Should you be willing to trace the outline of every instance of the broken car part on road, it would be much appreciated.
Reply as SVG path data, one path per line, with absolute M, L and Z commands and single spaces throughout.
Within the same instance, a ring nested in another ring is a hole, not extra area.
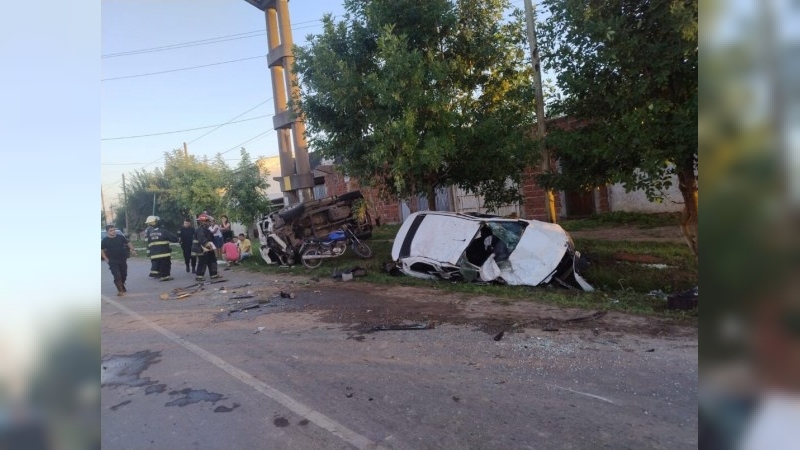
M 558 225 L 534 220 L 508 219 L 495 216 L 432 211 L 420 211 L 412 214 L 404 221 L 395 238 L 391 255 L 397 269 L 408 276 L 425 279 L 442 279 L 456 281 L 498 282 L 510 285 L 525 285 L 534 286 L 553 284 L 590 291 L 595 289 L 577 273 L 577 265 L 581 254 L 576 251 L 572 240 L 565 230 Z

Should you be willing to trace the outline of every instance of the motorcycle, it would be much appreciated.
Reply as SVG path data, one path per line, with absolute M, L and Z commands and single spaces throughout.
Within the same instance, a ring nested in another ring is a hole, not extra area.
M 359 240 L 351 228 L 346 225 L 342 225 L 342 229 L 332 232 L 325 239 L 309 238 L 305 239 L 299 251 L 302 264 L 307 268 L 312 269 L 320 266 L 323 259 L 333 258 L 341 256 L 345 254 L 349 244 L 352 248 L 354 253 L 360 257 L 369 259 L 372 255 L 372 249 L 366 244 Z

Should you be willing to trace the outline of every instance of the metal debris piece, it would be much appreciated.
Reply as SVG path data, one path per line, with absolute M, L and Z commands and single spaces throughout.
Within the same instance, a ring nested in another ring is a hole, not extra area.
M 568 319 L 564 319 L 563 322 L 583 322 L 598 319 L 606 315 L 608 311 L 598 311 L 588 316 L 582 316 Z
M 239 299 L 252 298 L 256 296 L 252 294 L 242 294 L 244 295 L 239 295 L 230 297 L 230 299 Z
M 504 329 L 503 331 L 502 331 L 496 335 L 495 335 L 493 339 L 496 341 L 498 341 L 502 339 L 504 335 L 505 331 Z
M 251 283 L 246 283 L 244 284 L 228 288 L 229 290 L 233 290 L 238 289 L 249 286 L 251 286 Z
M 255 330 L 253 334 L 257 334 L 264 330 L 266 328 L 262 326 L 261 326 L 259 327 Z
M 295 299 L 295 294 L 293 293 L 289 293 L 282 291 L 280 293 L 280 297 L 283 298 Z
M 420 330 L 431 329 L 435 327 L 430 324 L 422 323 L 415 323 L 413 324 L 398 324 L 380 325 L 376 326 L 371 329 L 373 331 L 378 331 L 401 330 Z
M 246 303 L 232 309 L 228 310 L 228 315 L 231 315 L 232 313 L 241 312 L 252 309 L 259 308 L 261 304 L 257 301 L 254 302 Z
M 160 299 L 165 300 L 179 299 L 183 299 L 187 298 L 197 291 L 200 291 L 198 290 L 200 289 L 189 292 L 183 292 L 173 293 L 172 295 L 165 293 L 163 293 L 159 295 Z
M 545 331 L 556 332 L 560 330 L 557 328 L 549 327 L 545 327 L 547 328 L 543 328 L 542 331 Z

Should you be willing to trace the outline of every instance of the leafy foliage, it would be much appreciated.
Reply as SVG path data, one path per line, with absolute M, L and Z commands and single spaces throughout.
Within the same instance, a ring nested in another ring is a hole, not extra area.
M 130 231 L 139 232 L 145 228 L 144 220 L 154 212 L 160 217 L 164 226 L 170 229 L 178 229 L 185 218 L 194 216 L 203 211 L 208 211 L 213 215 L 227 214 L 231 220 L 248 224 L 261 213 L 268 211 L 269 205 L 265 192 L 268 187 L 265 174 L 261 174 L 256 164 L 252 163 L 249 155 L 243 147 L 240 162 L 236 170 L 230 170 L 219 154 L 213 161 L 186 154 L 180 149 L 165 153 L 165 168 L 149 172 L 145 170 L 134 172 L 127 187 L 127 208 Z M 125 209 L 118 210 L 118 217 L 124 217 Z
M 226 209 L 230 212 L 229 217 L 231 221 L 249 224 L 265 213 L 270 211 L 271 203 L 266 194 L 268 173 L 260 173 L 259 167 L 251 161 L 249 155 L 243 147 L 240 151 L 241 159 L 236 169 L 228 172 L 224 178 L 225 192 L 222 199 Z
M 455 185 L 485 196 L 488 204 L 500 204 L 520 200 L 519 184 L 523 169 L 539 157 L 532 144 L 533 98 L 530 67 L 525 63 L 524 28 L 521 14 L 517 10 L 507 22 L 502 15 L 510 6 L 507 0 L 429 0 L 424 2 L 405 0 L 344 0 L 345 18 L 336 23 L 330 15 L 324 16 L 322 34 L 309 36 L 309 47 L 295 49 L 295 70 L 300 79 L 301 96 L 294 100 L 305 117 L 311 145 L 324 156 L 335 160 L 364 185 L 383 187 L 388 195 L 404 197 L 425 192 L 432 204 L 436 187 Z
M 550 105 L 550 115 L 564 115 L 583 121 L 583 126 L 574 130 L 548 129 L 547 145 L 555 151 L 561 171 L 541 176 L 540 182 L 551 188 L 573 190 L 588 189 L 608 183 L 622 182 L 628 190 L 643 189 L 651 200 L 661 198 L 661 191 L 670 186 L 672 174 L 694 179 L 697 161 L 698 65 L 697 0 L 644 1 L 638 0 L 543 0 L 543 4 L 549 13 L 549 19 L 540 25 L 543 66 L 556 72 L 558 85 L 563 95 Z

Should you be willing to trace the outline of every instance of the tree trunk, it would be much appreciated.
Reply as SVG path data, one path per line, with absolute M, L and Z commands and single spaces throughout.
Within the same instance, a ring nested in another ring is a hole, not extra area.
M 686 240 L 695 257 L 696 262 L 699 262 L 698 239 L 698 183 L 694 171 L 693 164 L 689 164 L 688 167 L 679 167 L 678 172 L 679 186 L 684 202 L 684 209 L 681 220 L 681 229 Z
M 436 210 L 436 192 L 435 188 L 431 187 L 428 190 L 427 196 L 428 204 L 428 208 L 431 212 Z

